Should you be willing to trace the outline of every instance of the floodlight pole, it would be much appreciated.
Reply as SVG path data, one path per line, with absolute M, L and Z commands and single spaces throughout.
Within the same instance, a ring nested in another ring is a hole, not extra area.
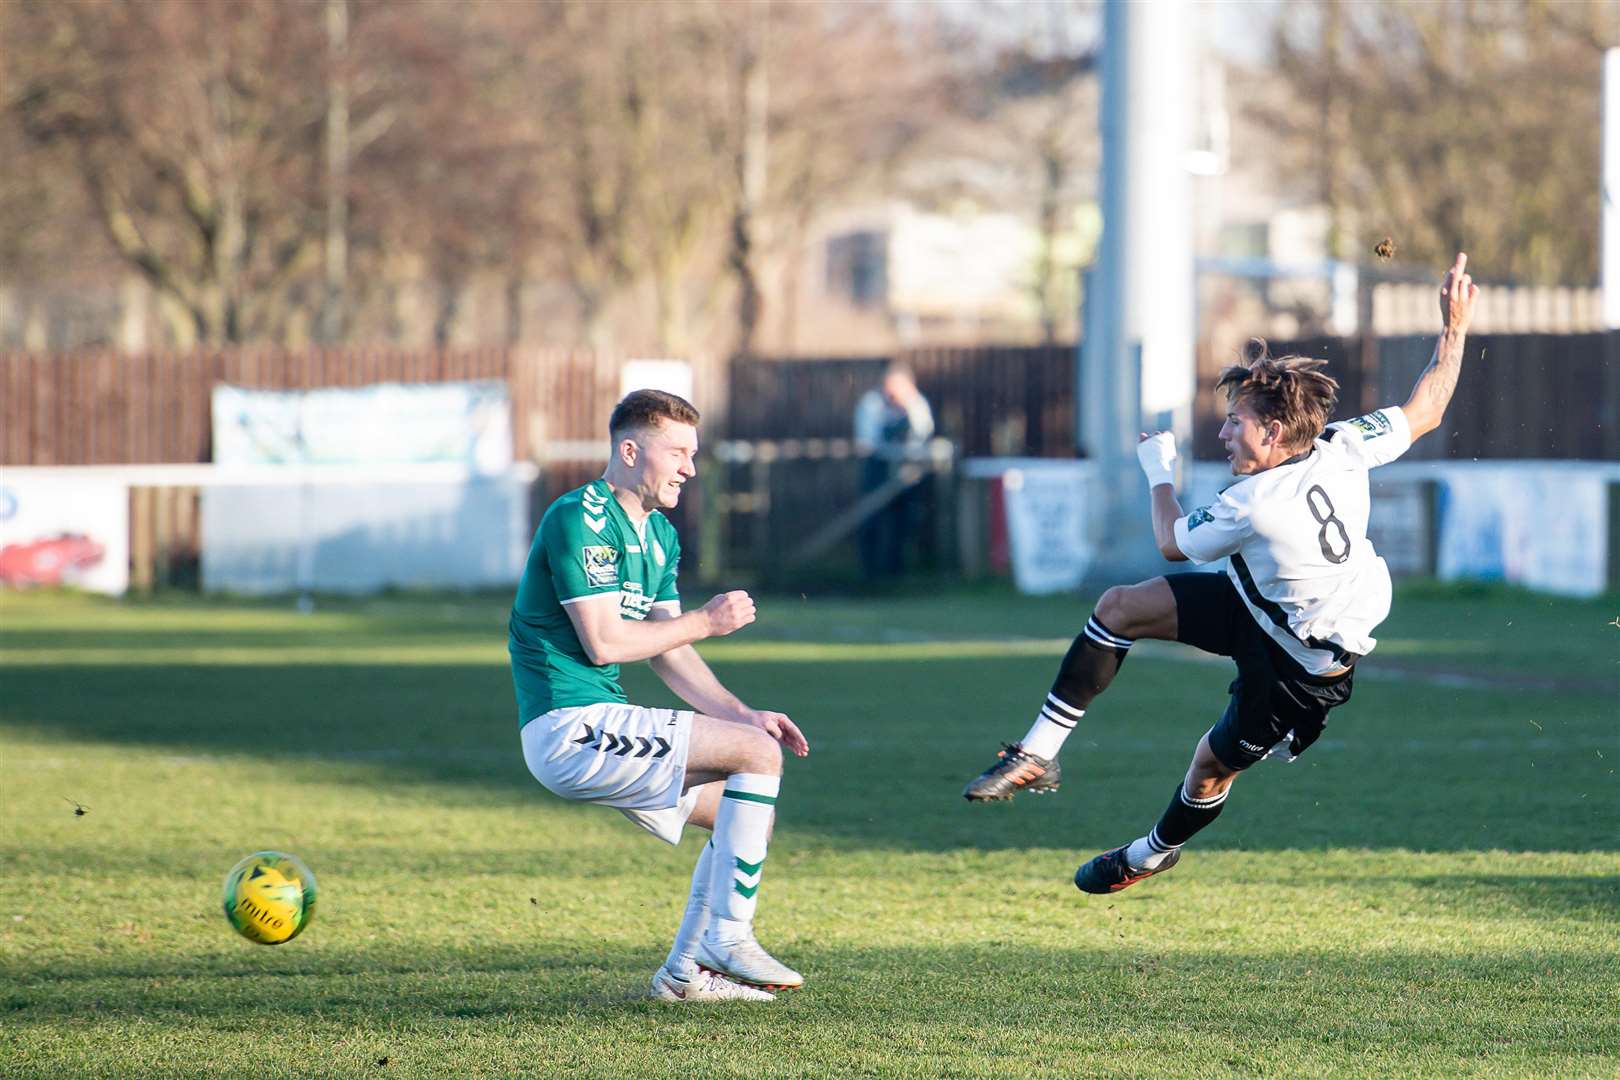
M 1088 275 L 1084 329 L 1078 369 L 1080 450 L 1097 465 L 1090 540 L 1094 548 L 1093 580 L 1103 584 L 1164 569 L 1153 542 L 1147 490 L 1134 456 L 1139 431 L 1173 430 L 1184 459 L 1189 450 L 1195 379 L 1195 314 L 1191 179 L 1187 167 L 1196 58 L 1191 39 L 1195 7 L 1184 0 L 1107 0 L 1104 10 L 1100 121 L 1102 141 L 1101 200 L 1103 227 L 1097 262 Z
M 299 391 L 296 434 L 298 482 L 298 539 L 295 568 L 295 582 L 297 590 L 296 609 L 304 615 L 314 612 L 313 581 L 314 549 L 312 525 L 313 495 L 310 474 L 310 457 L 305 425 L 308 409 L 309 389 Z
M 1605 53 L 1603 69 L 1602 116 L 1601 236 L 1602 312 L 1605 326 L 1610 329 L 1620 328 L 1620 48 L 1609 48 Z

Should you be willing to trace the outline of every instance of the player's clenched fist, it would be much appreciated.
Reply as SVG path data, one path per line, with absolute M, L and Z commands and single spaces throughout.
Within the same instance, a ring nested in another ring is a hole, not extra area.
M 756 616 L 755 602 L 746 591 L 736 590 L 713 597 L 702 609 L 707 617 L 710 629 L 710 636 L 722 636 L 727 635 L 753 622 Z
M 1173 484 L 1177 453 L 1173 432 L 1160 431 L 1152 434 L 1140 433 L 1137 451 L 1139 461 L 1151 488 L 1161 484 Z

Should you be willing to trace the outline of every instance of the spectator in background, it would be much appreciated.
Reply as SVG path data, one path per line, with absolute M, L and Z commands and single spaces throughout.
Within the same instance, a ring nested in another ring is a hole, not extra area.
M 908 367 L 899 363 L 890 363 L 880 386 L 867 391 L 857 402 L 854 417 L 854 442 L 861 459 L 861 489 L 863 497 L 884 488 L 899 476 L 905 461 L 921 457 L 934 431 L 933 413 Z M 860 528 L 859 543 L 863 571 L 868 579 L 896 578 L 903 569 L 905 547 L 914 529 L 914 519 L 919 509 L 915 485 L 906 486 L 868 516 Z

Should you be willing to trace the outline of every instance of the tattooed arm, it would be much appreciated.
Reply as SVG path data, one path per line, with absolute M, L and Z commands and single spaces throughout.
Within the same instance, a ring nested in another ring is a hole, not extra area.
M 1410 398 L 1401 408 L 1410 424 L 1413 441 L 1438 427 L 1457 384 L 1467 331 L 1479 291 L 1465 271 L 1467 256 L 1460 252 L 1454 265 L 1447 273 L 1440 290 L 1440 305 L 1443 327 L 1431 361 L 1418 378 Z

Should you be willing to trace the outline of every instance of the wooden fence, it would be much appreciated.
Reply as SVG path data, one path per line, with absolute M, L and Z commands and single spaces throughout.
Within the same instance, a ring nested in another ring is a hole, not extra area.
M 939 348 L 903 352 L 894 357 L 911 368 L 933 410 L 938 432 L 954 442 L 961 456 L 1009 455 L 1073 456 L 1075 449 L 1074 345 L 1007 348 Z M 851 436 L 854 408 L 862 393 L 879 385 L 890 357 L 734 360 L 730 373 L 730 413 L 726 430 L 732 439 L 846 439 Z
M 1470 324 L 1476 334 L 1526 334 L 1559 335 L 1600 332 L 1604 327 L 1601 289 L 1596 287 L 1540 286 L 1520 286 L 1489 284 Z M 1382 338 L 1431 333 L 1437 322 L 1437 289 L 1434 283 L 1385 282 L 1372 285 L 1372 331 Z
M 605 419 L 620 393 L 618 357 L 564 351 L 488 350 L 468 352 L 315 351 L 121 355 L 108 352 L 61 355 L 0 354 L 0 465 L 205 463 L 211 459 L 210 394 L 217 383 L 276 390 L 494 378 L 508 381 L 516 457 L 561 466 L 559 448 L 602 440 Z M 1560 335 L 1501 334 L 1473 336 L 1443 437 L 1418 445 L 1422 457 L 1620 459 L 1620 332 Z M 1075 348 L 1061 347 L 928 349 L 901 353 L 933 407 L 939 433 L 955 442 L 959 455 L 1072 456 L 1075 452 Z M 714 423 L 706 427 L 709 439 L 848 438 L 856 399 L 879 382 L 888 357 L 737 360 L 696 364 L 697 399 Z M 1341 384 L 1341 417 L 1404 400 L 1432 350 L 1432 336 L 1376 339 L 1316 339 L 1272 343 L 1273 352 L 1323 356 Z M 1222 456 L 1214 436 L 1225 408 L 1210 389 L 1216 373 L 1231 357 L 1199 353 L 1194 455 L 1210 459 Z
M 1463 372 L 1443 429 L 1414 447 L 1413 458 L 1539 458 L 1620 460 L 1620 332 L 1568 334 L 1485 334 L 1469 338 Z M 1020 455 L 1062 457 L 1076 454 L 1075 346 L 934 349 L 900 353 L 894 358 L 909 364 L 933 408 L 939 433 L 955 442 L 960 457 Z M 856 399 L 879 382 L 889 357 L 736 361 L 731 368 L 729 434 L 738 439 L 849 438 Z M 1433 334 L 1385 338 L 1320 338 L 1271 342 L 1273 355 L 1297 354 L 1324 358 L 1341 388 L 1337 420 L 1405 401 L 1433 350 Z M 1201 459 L 1221 459 L 1225 454 L 1216 437 L 1226 408 L 1212 390 L 1218 371 L 1236 358 L 1199 350 L 1192 454 Z
M 586 353 L 493 350 L 472 352 L 219 352 L 182 355 L 0 355 L 0 465 L 202 463 L 212 459 L 210 397 L 216 383 L 272 389 L 496 378 L 508 381 L 516 456 L 542 464 L 535 506 L 600 472 L 605 420 L 620 391 L 620 359 Z M 809 535 L 835 507 L 857 496 L 855 464 L 847 449 L 858 396 L 879 383 L 888 357 L 832 359 L 754 359 L 696 364 L 695 396 L 708 417 L 704 441 L 843 442 L 839 452 L 805 453 L 770 466 L 707 463 L 674 516 L 699 577 L 711 569 L 764 572 L 786 543 Z M 1479 335 L 1470 339 L 1462 377 L 1443 429 L 1415 446 L 1411 458 L 1542 458 L 1620 460 L 1620 332 L 1565 335 Z M 939 434 L 952 441 L 958 457 L 1075 455 L 1075 348 L 1063 347 L 933 349 L 902 353 L 934 409 Z M 1272 351 L 1324 357 L 1341 384 L 1340 419 L 1405 399 L 1433 348 L 1433 336 L 1272 342 Z M 195 566 L 195 490 L 131 496 L 135 523 L 150 522 L 157 580 L 183 581 Z M 1218 460 L 1224 453 L 1215 437 L 1225 406 L 1211 392 L 1214 375 L 1230 358 L 1203 351 L 1199 355 L 1193 457 Z M 936 527 L 921 528 L 922 562 L 937 562 Z
M 1441 429 L 1413 446 L 1409 460 L 1550 458 L 1555 459 L 1620 460 L 1620 332 L 1560 335 L 1512 334 L 1471 335 L 1467 343 L 1461 377 Z M 1321 338 L 1269 343 L 1273 355 L 1298 354 L 1328 359 L 1328 372 L 1341 382 L 1337 420 L 1405 401 L 1434 351 L 1434 334 L 1374 339 Z M 1194 457 L 1219 460 L 1225 454 L 1217 438 L 1226 403 L 1216 400 L 1212 387 L 1219 370 L 1234 358 L 1200 352 L 1193 449 Z
M 1413 448 L 1410 459 L 1506 459 L 1529 458 L 1620 461 L 1620 332 L 1563 335 L 1527 334 L 1492 334 L 1469 338 L 1463 371 L 1442 427 Z M 1434 351 L 1433 335 L 1380 339 L 1377 373 L 1378 403 L 1403 402 Z
M 586 352 L 505 349 L 461 352 L 333 351 L 240 351 L 128 355 L 106 352 L 60 355 L 0 354 L 0 465 L 156 464 L 208 462 L 212 457 L 210 399 L 215 384 L 286 390 L 355 386 L 387 382 L 413 383 L 500 378 L 508 383 L 513 413 L 514 454 L 520 459 L 545 460 L 549 444 L 605 439 L 605 421 L 620 392 L 620 359 Z M 697 364 L 698 386 L 712 381 L 712 365 Z

